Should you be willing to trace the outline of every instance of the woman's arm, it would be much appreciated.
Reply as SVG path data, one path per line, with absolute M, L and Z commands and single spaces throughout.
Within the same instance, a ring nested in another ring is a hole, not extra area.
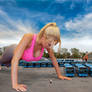
M 20 87 L 20 85 L 18 85 L 18 76 L 17 78 L 18 72 L 18 64 L 21 57 L 26 47 L 30 41 L 31 39 L 32 41 L 32 34 L 28 35 L 30 34 L 25 34 L 22 39 L 19 43 L 14 51 L 14 53 L 11 63 L 11 77 L 12 83 L 12 87 L 17 90 L 21 90 L 21 91 L 24 90 L 25 92 L 25 89 Z M 21 88 L 22 89 L 20 89 L 20 88 Z
M 49 56 L 54 66 L 58 77 L 62 75 L 61 74 L 59 66 L 55 56 L 54 55 L 53 50 L 51 49 L 47 49 Z
M 57 74 L 58 78 L 63 79 L 72 80 L 70 78 L 62 76 L 61 73 L 60 68 L 57 61 L 55 56 L 54 55 L 53 49 L 49 49 L 51 48 L 47 49 L 48 52 L 51 60 L 53 64 Z

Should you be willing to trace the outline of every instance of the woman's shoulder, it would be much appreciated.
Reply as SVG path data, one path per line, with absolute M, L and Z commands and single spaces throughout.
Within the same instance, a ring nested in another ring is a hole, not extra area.
M 29 38 L 33 37 L 34 34 L 32 33 L 25 33 L 24 36 L 27 37 L 31 37 Z
M 34 34 L 32 33 L 25 33 L 19 43 L 18 46 L 22 46 L 20 45 L 26 46 L 31 42 Z
M 18 48 L 18 50 L 22 48 L 23 49 L 21 50 L 26 49 L 26 46 L 27 48 L 30 44 L 30 43 L 32 40 L 34 34 L 32 33 L 27 33 L 25 34 L 24 34 L 22 38 L 18 44 L 16 48 L 17 50 Z M 16 49 L 15 51 L 17 51 Z
M 32 39 L 34 35 L 34 33 L 26 33 L 22 36 L 28 39 L 32 40 Z
M 24 34 L 23 38 L 26 38 L 25 39 L 25 41 L 23 42 L 27 43 L 27 47 L 29 47 L 31 42 L 32 42 L 34 34 L 35 33 L 27 33 L 25 34 Z M 23 40 L 24 40 L 24 39 L 23 39 Z

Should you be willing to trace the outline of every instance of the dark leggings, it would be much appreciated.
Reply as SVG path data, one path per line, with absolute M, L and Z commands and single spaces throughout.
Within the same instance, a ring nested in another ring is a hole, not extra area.
M 11 45 L 5 48 L 5 50 L 0 58 L 0 64 L 6 64 L 4 65 L 9 66 L 10 63 L 11 65 L 11 61 L 13 56 L 14 49 L 15 49 L 17 45 L 16 44 L 12 44 L 14 45 Z

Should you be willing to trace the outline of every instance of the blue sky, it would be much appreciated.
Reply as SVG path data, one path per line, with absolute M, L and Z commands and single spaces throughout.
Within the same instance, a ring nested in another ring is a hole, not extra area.
M 73 48 L 77 48 L 81 50 L 82 51 L 87 51 L 91 52 L 92 50 L 92 11 L 92 0 L 0 0 L 0 47 L 19 42 L 23 35 L 23 34 L 31 32 L 36 33 L 38 33 L 42 27 L 46 24 L 50 22 L 56 22 L 56 23 L 60 29 L 61 38 L 62 44 L 61 48 L 69 48 L 67 49 Z M 58 44 L 55 48 L 56 51 L 58 47 Z

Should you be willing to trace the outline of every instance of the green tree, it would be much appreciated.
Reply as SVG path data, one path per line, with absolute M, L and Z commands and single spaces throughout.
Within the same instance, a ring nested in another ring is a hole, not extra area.
M 61 51 L 62 58 L 70 58 L 70 53 L 69 53 L 67 48 L 62 48 Z
M 71 57 L 74 58 L 80 58 L 80 53 L 79 49 L 73 48 L 70 49 L 70 50 L 72 54 Z

